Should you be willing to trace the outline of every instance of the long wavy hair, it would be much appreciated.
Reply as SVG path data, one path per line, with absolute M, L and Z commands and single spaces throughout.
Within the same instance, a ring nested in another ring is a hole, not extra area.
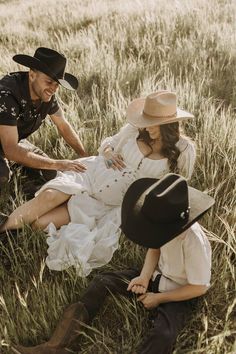
M 176 144 L 179 140 L 180 136 L 180 127 L 179 122 L 173 122 L 175 123 L 160 125 L 161 141 L 162 143 L 161 154 L 168 159 L 168 161 L 170 172 L 176 173 L 180 173 L 179 172 L 177 164 L 177 161 L 180 154 L 180 151 L 176 145 Z M 146 156 L 149 156 L 153 151 L 152 145 L 156 141 L 152 139 L 151 138 L 147 130 L 145 128 L 139 130 L 139 135 L 138 139 L 142 141 L 148 145 L 151 149 L 150 153 Z

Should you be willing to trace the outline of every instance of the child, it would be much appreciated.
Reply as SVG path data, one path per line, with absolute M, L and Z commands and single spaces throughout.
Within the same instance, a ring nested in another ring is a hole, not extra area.
M 187 181 L 181 176 L 174 174 L 168 174 L 159 181 L 152 178 L 141 178 L 131 185 L 125 195 L 122 206 L 122 223 L 121 227 L 126 236 L 136 243 L 149 248 L 148 249 L 142 270 L 129 269 L 117 272 L 106 272 L 95 277 L 83 294 L 80 302 L 70 305 L 65 311 L 51 339 L 47 342 L 37 346 L 28 348 L 21 346 L 17 346 L 18 353 L 25 354 L 67 354 L 66 347 L 70 346 L 79 334 L 81 322 L 89 323 L 96 314 L 109 293 L 118 294 L 130 297 L 138 293 L 138 299 L 146 309 L 156 308 L 153 325 L 146 338 L 136 350 L 136 354 L 165 354 L 170 353 L 177 337 L 192 311 L 192 299 L 202 295 L 206 292 L 210 284 L 211 266 L 211 248 L 204 232 L 196 221 L 214 204 L 214 200 L 209 196 L 193 188 L 187 186 Z

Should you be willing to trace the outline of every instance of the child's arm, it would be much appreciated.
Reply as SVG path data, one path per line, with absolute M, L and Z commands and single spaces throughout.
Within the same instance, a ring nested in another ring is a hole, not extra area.
M 174 290 L 161 293 L 147 293 L 140 296 L 139 295 L 138 301 L 142 302 L 145 308 L 150 309 L 156 307 L 160 304 L 162 303 L 179 301 L 188 300 L 202 295 L 207 292 L 208 287 L 205 285 L 199 285 L 187 284 Z
M 148 278 L 148 282 L 150 280 L 157 265 L 159 260 L 160 254 L 160 249 L 153 249 L 149 248 L 146 254 L 145 260 L 144 263 L 140 276 Z
M 128 286 L 127 290 L 130 291 L 130 290 L 135 293 L 138 294 L 144 294 L 146 291 L 148 287 L 149 282 L 156 267 L 158 263 L 160 255 L 160 249 L 148 249 L 142 270 L 139 276 L 131 280 Z

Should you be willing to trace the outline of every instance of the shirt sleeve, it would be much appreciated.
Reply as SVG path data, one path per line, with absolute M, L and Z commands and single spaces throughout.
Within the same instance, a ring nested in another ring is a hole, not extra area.
M 115 151 L 118 152 L 120 148 L 127 140 L 133 136 L 138 134 L 138 129 L 129 124 L 126 124 L 126 125 L 122 127 L 118 133 L 110 137 L 105 138 L 102 142 L 100 147 L 98 149 L 99 155 L 101 155 L 105 147 L 109 145 L 114 148 Z
M 198 285 L 205 285 L 209 287 L 210 283 L 211 273 L 211 247 L 209 242 L 204 232 L 198 223 L 195 223 L 189 230 L 190 234 L 188 234 L 184 242 L 184 250 L 185 268 L 186 272 L 187 280 L 189 284 Z
M 19 114 L 19 106 L 13 96 L 9 93 L 5 91 L 4 92 L 0 92 L 0 125 L 15 126 L 17 125 L 17 118 Z
M 49 115 L 53 115 L 54 114 L 58 111 L 60 107 L 57 99 L 55 95 L 53 95 L 50 109 L 48 113 Z
M 195 162 L 196 158 L 196 152 L 195 148 L 194 143 L 189 140 L 185 139 L 184 138 L 184 143 L 183 141 L 180 147 L 179 147 L 181 152 L 177 162 L 180 175 L 184 177 L 188 180 L 190 179 L 193 172 Z

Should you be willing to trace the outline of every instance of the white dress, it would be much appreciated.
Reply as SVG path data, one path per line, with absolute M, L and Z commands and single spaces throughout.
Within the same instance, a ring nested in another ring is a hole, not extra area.
M 145 177 L 160 178 L 169 172 L 167 158 L 156 160 L 145 158 L 139 149 L 136 139 L 139 133 L 137 129 L 128 124 L 115 135 L 104 140 L 99 150 L 100 154 L 108 143 L 114 147 L 115 151 L 120 153 L 123 157 L 126 168 L 121 171 L 106 168 L 102 155 L 79 159 L 88 167 L 84 173 L 72 172 L 58 172 L 57 177 L 44 185 L 37 194 L 46 189 L 52 188 L 72 195 L 67 204 L 71 222 L 57 230 L 53 224 L 49 224 L 47 231 L 49 235 L 47 242 L 49 246 L 46 261 L 47 266 L 53 270 L 62 270 L 75 265 L 80 276 L 87 276 L 93 268 L 102 266 L 110 261 L 114 252 L 118 247 L 120 231 L 120 209 L 123 197 L 130 184 L 136 179 Z M 191 176 L 195 159 L 195 152 L 194 145 L 185 138 L 181 138 L 177 144 L 181 152 L 178 161 L 179 172 L 187 178 Z

